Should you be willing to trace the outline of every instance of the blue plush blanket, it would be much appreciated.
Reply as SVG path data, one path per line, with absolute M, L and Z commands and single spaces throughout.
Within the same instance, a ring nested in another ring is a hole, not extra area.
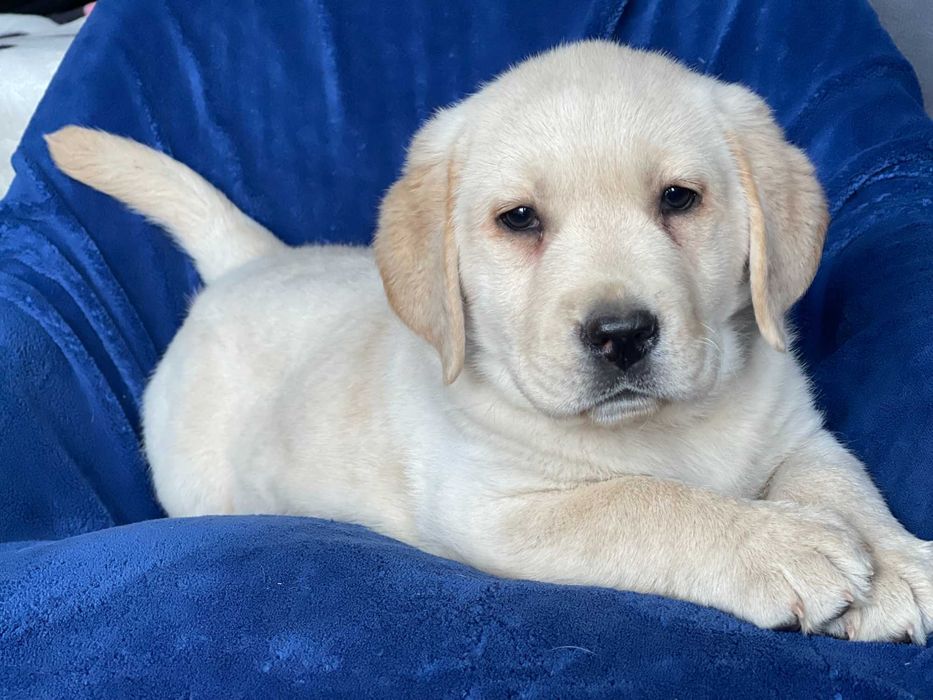
M 798 310 L 803 340 L 800 345 L 831 427 L 867 462 L 896 515 L 918 536 L 933 537 L 933 127 L 923 112 L 916 80 L 863 0 L 570 0 L 477 2 L 296 0 L 262 3 L 226 0 L 107 0 L 98 6 L 72 48 L 14 158 L 18 178 L 0 210 L 0 693 L 10 697 L 524 696 L 529 697 L 630 696 L 933 697 L 933 650 L 902 645 L 859 644 L 756 629 L 725 614 L 675 601 L 613 591 L 501 580 L 417 551 L 354 526 L 285 516 L 160 520 L 139 447 L 139 400 L 148 374 L 179 324 L 197 280 L 190 265 L 161 232 L 53 170 L 40 136 L 69 122 L 93 125 L 146 142 L 195 167 L 251 214 L 288 241 L 369 241 L 379 198 L 398 170 L 407 139 L 433 108 L 461 96 L 512 62 L 563 40 L 598 36 L 665 50 L 704 71 L 747 84 L 768 98 L 790 138 L 810 152 L 827 191 L 834 219 L 819 277 Z

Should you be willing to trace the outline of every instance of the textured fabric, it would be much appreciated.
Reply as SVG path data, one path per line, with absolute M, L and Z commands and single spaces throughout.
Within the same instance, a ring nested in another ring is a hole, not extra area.
M 380 195 L 397 174 L 408 138 L 431 110 L 465 94 L 509 64 L 566 39 L 604 37 L 665 50 L 703 71 L 745 83 L 767 98 L 790 137 L 814 158 L 835 216 L 818 279 L 798 310 L 803 339 L 799 346 L 833 430 L 866 461 L 897 516 L 920 537 L 933 538 L 933 268 L 933 127 L 923 111 L 915 78 L 862 0 L 708 0 L 501 0 L 482 2 L 295 0 L 270 3 L 224 0 L 107 1 L 98 6 L 62 64 L 14 159 L 18 175 L 0 209 L 0 601 L 0 695 L 18 697 L 505 696 L 555 697 L 651 694 L 662 696 L 900 697 L 933 695 L 933 650 L 905 646 L 854 643 L 758 630 L 722 613 L 679 602 L 606 590 L 504 581 L 411 549 L 358 528 L 311 519 L 259 517 L 160 520 L 139 448 L 139 400 L 147 377 L 181 321 L 197 279 L 190 264 L 159 231 L 53 170 L 40 135 L 70 122 L 90 125 L 137 138 L 188 163 L 286 241 L 369 242 Z

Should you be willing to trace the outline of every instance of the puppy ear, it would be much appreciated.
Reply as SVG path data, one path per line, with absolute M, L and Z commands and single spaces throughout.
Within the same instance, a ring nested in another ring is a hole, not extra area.
M 458 268 L 458 252 L 454 232 L 453 212 L 457 171 L 454 148 L 462 122 L 456 108 L 437 113 L 418 133 L 412 141 L 402 175 L 385 196 L 381 206 L 378 229 L 374 241 L 374 252 L 388 300 L 395 312 L 407 326 L 434 346 L 442 361 L 445 382 L 451 384 L 462 370 L 465 351 L 464 315 Z
M 805 292 L 814 278 L 819 264 L 829 217 L 825 198 L 811 163 L 802 151 L 788 143 L 764 101 L 748 90 L 738 85 L 720 85 L 721 104 L 726 116 L 728 138 L 747 202 L 749 238 L 749 269 L 752 301 L 757 324 L 763 336 L 775 349 L 782 351 L 787 347 L 786 312 Z

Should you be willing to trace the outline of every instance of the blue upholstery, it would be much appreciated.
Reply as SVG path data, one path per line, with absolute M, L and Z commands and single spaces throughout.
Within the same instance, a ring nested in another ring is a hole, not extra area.
M 470 2 L 298 0 L 262 3 L 239 0 L 108 0 L 97 7 L 63 63 L 14 158 L 18 176 L 0 208 L 0 695 L 15 697 L 123 697 L 452 696 L 491 697 L 661 696 L 900 697 L 933 695 L 933 651 L 904 645 L 854 643 L 758 630 L 725 614 L 680 602 L 608 590 L 501 580 L 417 551 L 354 526 L 284 516 L 161 520 L 139 448 L 139 401 L 146 379 L 180 323 L 198 280 L 190 264 L 160 231 L 54 171 L 40 136 L 70 122 L 92 125 L 146 142 L 190 164 L 286 241 L 369 242 L 380 196 L 398 172 L 407 140 L 432 109 L 462 96 L 514 61 L 564 40 L 597 36 L 665 50 L 703 71 L 751 86 L 769 101 L 791 139 L 811 154 L 827 192 L 834 218 L 818 280 L 796 311 L 803 335 L 799 346 L 832 429 L 866 461 L 896 515 L 917 535 L 933 539 L 933 172 L 933 127 L 923 112 L 916 79 L 863 0 L 571 0 Z

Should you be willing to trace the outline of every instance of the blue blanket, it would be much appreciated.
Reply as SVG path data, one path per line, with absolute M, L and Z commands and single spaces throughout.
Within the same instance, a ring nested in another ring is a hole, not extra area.
M 863 644 L 759 630 L 715 610 L 633 593 L 502 580 L 416 551 L 355 526 L 292 517 L 160 518 L 139 447 L 139 400 L 147 377 L 178 326 L 198 281 L 190 265 L 161 232 L 53 170 L 40 135 L 70 122 L 130 135 L 188 163 L 286 241 L 369 242 L 379 197 L 398 172 L 407 139 L 432 109 L 461 96 L 514 61 L 564 40 L 599 36 L 667 51 L 703 71 L 744 83 L 766 96 L 792 140 L 810 152 L 827 192 L 834 219 L 818 279 L 796 311 L 803 333 L 799 352 L 809 369 L 830 426 L 868 465 L 895 513 L 914 533 L 933 539 L 933 127 L 924 114 L 916 79 L 863 0 L 570 0 L 473 2 L 296 0 L 262 3 L 226 0 L 109 0 L 99 5 L 66 58 L 15 156 L 17 179 L 0 208 L 0 691 L 3 697 L 267 697 L 310 696 L 629 697 L 933 697 L 933 649 L 890 644 Z

